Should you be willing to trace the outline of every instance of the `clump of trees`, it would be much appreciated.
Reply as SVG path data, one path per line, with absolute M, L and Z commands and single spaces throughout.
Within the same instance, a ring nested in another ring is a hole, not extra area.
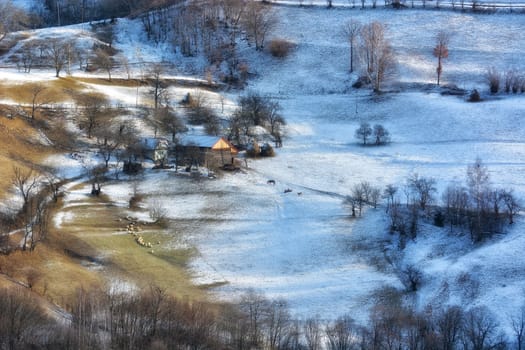
M 229 133 L 228 138 L 241 147 L 245 147 L 253 142 L 253 140 L 258 140 L 265 136 L 258 131 L 264 130 L 276 147 L 281 147 L 284 134 L 285 118 L 280 114 L 281 107 L 278 102 L 254 92 L 252 92 L 239 98 L 239 106 L 234 112 L 229 121 Z
M 207 134 L 212 135 L 220 135 L 222 131 L 221 121 L 220 121 L 219 117 L 209 105 L 205 95 L 201 92 L 197 92 L 192 94 L 188 93 L 182 102 L 187 110 L 188 122 L 193 125 L 203 125 Z
M 356 21 L 350 20 L 343 28 L 343 32 L 349 44 L 350 50 L 350 72 L 354 72 L 355 56 L 359 58 L 362 74 L 366 79 L 361 78 L 360 81 L 371 83 L 374 92 L 379 93 L 384 82 L 393 72 L 395 68 L 395 56 L 391 45 L 386 33 L 386 27 L 381 23 L 376 21 L 363 25 Z
M 468 230 L 472 241 L 479 242 L 503 231 L 505 225 L 512 225 L 515 217 L 520 209 L 520 204 L 512 189 L 499 189 L 491 187 L 488 169 L 479 158 L 473 164 L 467 166 L 466 185 L 454 183 L 449 185 L 441 195 L 441 202 L 439 202 L 435 179 L 421 176 L 414 174 L 409 177 L 403 188 L 406 205 L 402 205 L 398 195 L 398 187 L 390 185 L 385 188 L 383 197 L 387 200 L 387 210 L 390 220 L 390 228 L 392 232 L 398 232 L 403 236 L 414 238 L 418 231 L 418 223 L 422 218 L 431 217 L 437 226 L 449 225 L 451 231 L 455 228 Z
M 381 193 L 380 189 L 376 187 L 365 181 L 359 183 L 354 185 L 351 189 L 351 193 L 346 199 L 346 203 L 351 206 L 352 217 L 356 217 L 357 210 L 359 212 L 359 216 L 361 216 L 363 208 L 368 205 L 376 209 L 380 199 Z
M 355 132 L 355 138 L 359 140 L 364 146 L 369 145 L 376 145 L 376 146 L 388 144 L 390 141 L 390 134 L 384 126 L 380 124 L 376 124 L 372 127 L 368 122 L 362 122 L 359 127 Z

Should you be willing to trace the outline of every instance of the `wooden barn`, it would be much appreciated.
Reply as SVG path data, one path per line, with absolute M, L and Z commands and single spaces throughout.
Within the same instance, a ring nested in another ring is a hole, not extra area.
M 186 164 L 204 166 L 211 169 L 216 168 L 223 168 L 226 166 L 234 164 L 238 151 L 228 140 L 223 137 L 218 136 L 200 135 L 186 135 L 181 139 L 177 148 L 182 158 Z

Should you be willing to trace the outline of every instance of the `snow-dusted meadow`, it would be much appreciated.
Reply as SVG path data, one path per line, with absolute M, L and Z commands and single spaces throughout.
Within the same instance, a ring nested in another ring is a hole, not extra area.
M 166 172 L 148 171 L 140 189 L 166 208 L 176 231 L 184 233 L 185 239 L 173 241 L 173 246 L 186 245 L 195 246 L 199 252 L 190 267 L 196 284 L 225 283 L 212 291 L 218 299 L 232 300 L 251 288 L 269 297 L 287 299 L 294 315 L 301 317 L 316 316 L 331 319 L 346 313 L 361 321 L 366 321 L 373 292 L 387 285 L 403 289 L 395 268 L 386 263 L 385 254 L 396 256 L 397 267 L 413 264 L 421 268 L 424 275 L 422 289 L 412 298 L 417 306 L 451 304 L 488 306 L 506 327 L 510 316 L 523 304 L 525 285 L 525 259 L 521 256 L 525 247 L 524 220 L 520 217 L 507 234 L 473 247 L 468 236 L 424 226 L 417 239 L 408 243 L 404 252 L 394 255 L 395 237 L 388 234 L 383 208 L 368 210 L 362 218 L 352 220 L 343 202 L 352 185 L 364 180 L 381 187 L 390 184 L 402 185 L 408 175 L 415 172 L 436 178 L 441 190 L 451 182 L 464 183 L 467 166 L 479 156 L 488 167 L 494 187 L 513 187 L 520 198 L 525 198 L 525 97 L 500 95 L 477 104 L 467 103 L 463 97 L 442 96 L 434 89 L 422 90 L 422 86 L 435 82 L 435 59 L 432 55 L 435 34 L 443 28 L 451 31 L 450 57 L 444 62 L 443 81 L 467 89 L 477 88 L 486 92 L 485 73 L 489 67 L 524 69 L 523 54 L 523 17 L 519 14 L 498 14 L 488 15 L 443 11 L 423 11 L 367 10 L 278 7 L 280 23 L 272 35 L 293 41 L 297 46 L 288 58 L 281 60 L 257 54 L 252 47 L 244 47 L 240 52 L 257 75 L 246 88 L 277 98 L 287 121 L 287 138 L 275 158 L 248 162 L 248 170 L 213 180 L 196 181 Z M 385 87 L 389 92 L 376 98 L 367 91 L 350 89 L 353 77 L 348 72 L 348 47 L 341 34 L 343 24 L 351 18 L 365 23 L 376 20 L 385 23 L 398 59 L 398 69 L 392 84 Z M 185 74 L 187 68 L 203 65 L 202 59 L 188 60 L 168 52 L 165 47 L 148 46 L 137 30 L 139 21 L 119 20 L 120 30 L 116 44 L 132 61 L 134 57 L 145 61 L 172 60 L 180 69 L 172 74 Z M 387 147 L 361 148 L 352 135 L 362 120 L 383 124 L 391 133 L 393 142 Z M 136 99 L 134 89 L 93 86 L 119 102 L 133 104 Z M 124 206 L 131 190 L 128 184 L 108 186 L 103 190 Z M 242 91 L 225 92 L 226 115 Z M 172 92 L 175 102 L 191 90 L 175 88 Z M 212 96 L 213 105 L 220 109 L 220 97 Z M 266 184 L 268 179 L 276 180 L 276 186 Z
M 300 317 L 319 315 L 326 319 L 347 313 L 360 320 L 365 320 L 373 291 L 384 286 L 402 287 L 398 277 L 385 262 L 384 255 L 393 250 L 381 209 L 368 211 L 362 219 L 351 221 L 342 200 L 353 184 L 365 180 L 382 187 L 390 183 L 402 185 L 408 175 L 415 172 L 436 178 L 441 190 L 451 182 L 465 183 L 467 165 L 480 157 L 489 168 L 494 187 L 512 187 L 522 199 L 525 195 L 525 110 L 523 97 L 506 96 L 475 104 L 467 103 L 464 98 L 443 96 L 436 92 L 409 88 L 412 83 L 434 83 L 436 61 L 431 55 L 435 32 L 443 28 L 453 32 L 449 59 L 444 62 L 444 81 L 468 89 L 476 88 L 486 92 L 485 73 L 490 66 L 523 69 L 520 50 L 525 43 L 519 33 L 523 24 L 521 15 L 476 15 L 450 12 L 418 11 L 401 12 L 384 10 L 372 11 L 280 8 L 280 29 L 273 35 L 294 41 L 298 45 L 292 55 L 283 61 L 267 57 L 253 66 L 259 75 L 247 88 L 278 98 L 288 123 L 288 138 L 276 158 L 250 162 L 250 173 L 229 176 L 209 186 L 219 186 L 220 192 L 205 198 L 200 219 L 220 218 L 212 221 L 200 220 L 191 238 L 201 253 L 192 266 L 198 283 L 229 282 L 216 290 L 219 298 L 229 299 L 251 287 L 272 298 L 281 297 L 289 301 L 292 311 Z M 510 317 L 523 303 L 524 280 L 522 251 L 525 247 L 522 235 L 524 224 L 521 219 L 507 234 L 481 246 L 472 246 L 467 235 L 447 236 L 447 232 L 424 226 L 419 237 L 398 256 L 398 268 L 413 263 L 424 272 L 423 286 L 414 299 L 416 306 L 458 304 L 465 306 L 487 305 L 506 327 Z M 376 98 L 367 91 L 354 91 L 349 88 L 347 44 L 341 39 L 340 28 L 350 17 L 364 23 L 375 20 L 386 23 L 398 58 L 396 81 L 406 84 L 388 86 L 395 92 Z M 387 147 L 363 148 L 357 145 L 353 135 L 361 120 L 383 124 L 392 134 L 393 143 Z M 178 208 L 185 206 L 184 197 L 174 196 L 172 217 L 179 217 Z M 267 178 L 276 180 L 276 187 L 266 185 Z M 284 194 L 284 188 L 291 188 L 295 192 Z

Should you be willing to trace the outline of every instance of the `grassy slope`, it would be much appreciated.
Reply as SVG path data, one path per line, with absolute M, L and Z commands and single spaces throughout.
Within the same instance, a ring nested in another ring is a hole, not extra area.
M 205 299 L 205 292 L 191 284 L 185 265 L 191 254 L 192 250 L 176 250 L 163 247 L 167 232 L 163 227 L 147 226 L 142 234 L 145 240 L 156 243 L 153 248 L 145 248 L 138 245 L 132 236 L 125 232 L 127 222 L 118 218 L 125 216 L 123 209 L 112 204 L 103 196 L 96 198 L 88 196 L 81 202 L 63 209 L 60 201 L 53 210 L 53 216 L 61 211 L 70 214 L 73 219 L 58 227 L 52 227 L 46 241 L 38 245 L 34 252 L 17 252 L 0 257 L 0 287 L 32 283 L 32 290 L 56 304 L 67 306 L 79 288 L 103 288 L 117 279 L 142 288 L 154 284 L 164 289 L 171 295 L 193 299 Z M 13 195 L 11 183 L 14 167 L 26 167 L 42 165 L 44 160 L 51 155 L 65 150 L 44 145 L 36 141 L 43 130 L 47 132 L 50 139 L 67 138 L 67 134 L 57 135 L 52 116 L 48 117 L 39 113 L 36 121 L 32 122 L 19 116 L 12 119 L 6 117 L 13 109 L 12 105 L 0 108 L 0 189 L 0 202 Z M 70 78 L 47 81 L 45 97 L 51 102 L 62 102 L 67 99 L 66 90 L 77 91 L 86 87 L 83 83 Z M 7 85 L 0 83 L 0 93 L 2 98 L 25 104 L 30 103 L 31 95 L 28 91 L 33 87 L 34 83 Z M 121 85 L 122 81 L 116 81 L 115 85 Z M 47 125 L 44 129 L 38 129 L 43 125 Z

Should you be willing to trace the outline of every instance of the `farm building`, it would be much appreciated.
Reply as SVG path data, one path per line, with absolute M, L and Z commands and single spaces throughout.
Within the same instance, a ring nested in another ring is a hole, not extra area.
M 223 167 L 234 164 L 238 151 L 230 142 L 223 137 L 203 135 L 198 136 L 194 135 L 185 135 L 180 141 L 177 147 L 185 163 L 192 165 L 204 166 L 208 168 L 216 168 Z

